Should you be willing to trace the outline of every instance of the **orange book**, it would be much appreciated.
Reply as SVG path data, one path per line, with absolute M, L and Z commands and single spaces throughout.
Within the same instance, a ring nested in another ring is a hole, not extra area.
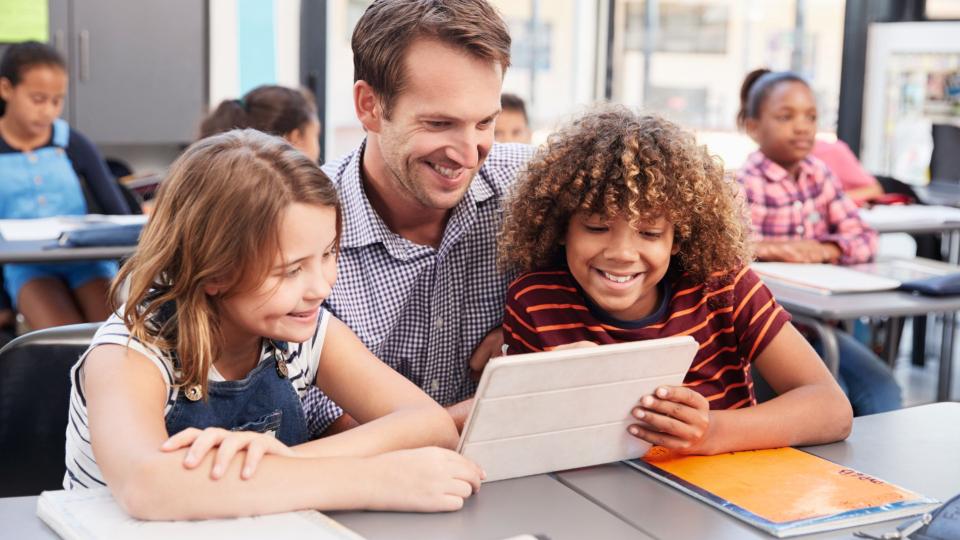
M 627 463 L 648 474 L 775 536 L 785 537 L 855 526 L 924 513 L 938 505 L 937 501 L 855 470 L 793 448 L 786 448 L 728 453 L 714 456 L 693 456 L 677 457 L 662 447 L 655 447 L 641 460 L 634 460 Z

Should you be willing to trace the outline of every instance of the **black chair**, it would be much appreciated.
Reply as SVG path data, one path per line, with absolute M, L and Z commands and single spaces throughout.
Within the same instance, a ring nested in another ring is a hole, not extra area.
M 960 183 L 960 127 L 949 124 L 934 124 L 932 128 L 933 149 L 930 164 L 930 175 L 933 180 L 946 180 Z
M 100 323 L 89 323 L 52 328 L 33 332 L 14 339 L 0 350 L 0 497 L 36 495 L 45 490 L 62 489 L 62 482 L 65 471 L 65 441 L 71 384 L 69 374 L 71 368 L 88 346 Z

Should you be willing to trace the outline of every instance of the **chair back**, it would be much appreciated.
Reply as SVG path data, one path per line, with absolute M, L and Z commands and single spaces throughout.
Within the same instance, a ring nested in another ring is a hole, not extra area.
M 18 337 L 0 349 L 0 497 L 36 495 L 44 490 L 61 489 L 65 468 L 65 432 L 67 425 L 71 384 L 69 373 L 71 368 L 86 349 L 101 323 L 89 323 L 40 330 Z

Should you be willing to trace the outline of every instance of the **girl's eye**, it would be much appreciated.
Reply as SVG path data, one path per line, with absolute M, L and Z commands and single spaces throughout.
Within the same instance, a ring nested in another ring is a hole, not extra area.
M 302 270 L 302 267 L 299 266 L 289 270 L 285 273 L 286 278 L 287 277 L 294 277 L 298 275 Z
M 325 252 L 322 254 L 322 258 L 323 260 L 327 260 L 334 255 L 335 252 L 332 250 Z

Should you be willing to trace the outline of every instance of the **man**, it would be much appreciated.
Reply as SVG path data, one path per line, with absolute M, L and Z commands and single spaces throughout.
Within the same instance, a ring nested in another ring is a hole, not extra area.
M 369 7 L 359 21 L 352 37 L 355 71 L 354 106 L 368 137 L 356 150 L 323 168 L 338 187 L 344 213 L 344 229 L 340 247 L 338 280 L 326 306 L 357 333 L 371 351 L 446 407 L 459 425 L 465 420 L 481 369 L 502 346 L 501 321 L 508 278 L 496 267 L 496 237 L 500 224 L 501 200 L 532 151 L 522 145 L 493 145 L 495 122 L 499 113 L 503 74 L 509 65 L 510 39 L 505 23 L 486 0 L 378 0 Z M 305 405 L 313 434 L 321 433 L 337 418 L 329 434 L 356 424 L 319 392 L 307 396 Z

